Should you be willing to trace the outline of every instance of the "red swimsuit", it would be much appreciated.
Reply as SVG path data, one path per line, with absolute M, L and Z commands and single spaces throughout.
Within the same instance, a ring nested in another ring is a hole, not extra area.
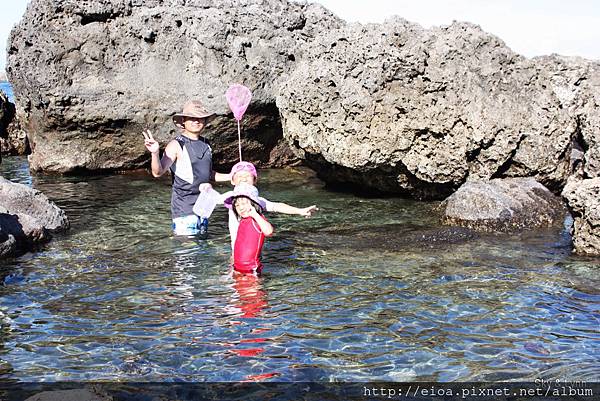
M 261 251 L 264 243 L 265 237 L 257 223 L 250 217 L 241 219 L 239 223 L 236 239 L 234 246 L 234 269 L 239 272 L 246 273 L 260 273 L 262 269 L 262 264 L 260 260 Z

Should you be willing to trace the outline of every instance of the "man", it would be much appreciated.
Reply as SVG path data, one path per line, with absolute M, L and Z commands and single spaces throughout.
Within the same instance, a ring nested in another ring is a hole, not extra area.
M 170 169 L 173 178 L 171 202 L 171 208 L 173 223 L 173 228 L 175 235 L 193 236 L 197 235 L 204 239 L 207 235 L 208 219 L 200 219 L 194 214 L 192 209 L 199 195 L 199 184 L 211 181 L 230 181 L 230 174 L 224 174 L 212 171 L 212 150 L 207 140 L 201 134 L 207 123 L 216 114 L 207 110 L 199 100 L 191 100 L 184 105 L 182 112 L 174 115 L 173 120 L 174 124 L 183 131 L 178 136 L 167 144 L 162 158 L 159 157 L 159 145 L 149 130 L 143 132 L 145 146 L 151 153 L 151 169 L 154 177 L 160 177 Z

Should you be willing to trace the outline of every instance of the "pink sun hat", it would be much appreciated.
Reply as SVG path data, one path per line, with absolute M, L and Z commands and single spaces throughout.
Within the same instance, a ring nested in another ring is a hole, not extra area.
M 232 178 L 237 172 L 244 171 L 246 171 L 251 173 L 256 179 L 257 177 L 257 171 L 255 167 L 252 163 L 243 161 L 236 163 L 232 168 L 230 173 Z
M 255 186 L 245 183 L 240 183 L 233 190 L 223 194 L 224 199 L 223 203 L 225 207 L 231 209 L 233 204 L 234 199 L 238 197 L 245 197 L 249 199 L 256 204 L 261 208 L 263 212 L 266 210 L 266 205 L 264 201 L 259 198 L 259 194 L 257 189 Z

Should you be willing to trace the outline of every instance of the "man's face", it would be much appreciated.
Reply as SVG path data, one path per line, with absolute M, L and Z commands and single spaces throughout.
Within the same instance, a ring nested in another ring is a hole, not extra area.
M 186 117 L 184 119 L 184 127 L 186 131 L 193 133 L 200 133 L 204 128 L 206 123 L 206 119 L 204 118 Z
M 255 184 L 255 178 L 250 172 L 243 170 L 235 173 L 232 178 L 231 181 L 232 184 L 235 185 L 242 183 L 253 185 Z

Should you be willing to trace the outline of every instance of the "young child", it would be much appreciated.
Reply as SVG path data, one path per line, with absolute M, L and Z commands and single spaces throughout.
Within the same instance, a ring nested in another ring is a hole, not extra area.
M 262 215 L 263 207 L 258 196 L 258 190 L 254 186 L 244 183 L 236 186 L 233 192 L 223 201 L 227 204 L 232 205 L 233 212 L 237 220 L 239 221 L 237 234 L 234 245 L 234 250 L 233 267 L 236 272 L 247 274 L 260 274 L 262 270 L 261 255 L 262 248 L 266 237 L 271 236 L 273 232 L 273 227 Z
M 264 211 L 304 216 L 305 217 L 311 217 L 314 212 L 319 210 L 316 205 L 303 208 L 299 208 L 280 202 L 272 202 L 259 196 L 258 198 Z M 257 179 L 257 171 L 254 165 L 249 162 L 242 161 L 233 166 L 230 173 L 231 179 L 231 183 L 236 187 L 241 184 L 245 184 L 255 186 Z M 229 208 L 229 214 L 228 223 L 232 249 L 235 255 L 234 246 L 238 229 L 238 220 L 235 215 L 230 202 L 222 201 L 225 207 Z M 213 187 L 209 184 L 202 184 L 199 191 L 211 191 Z M 225 200 L 231 196 L 232 192 L 230 191 L 221 196 Z

